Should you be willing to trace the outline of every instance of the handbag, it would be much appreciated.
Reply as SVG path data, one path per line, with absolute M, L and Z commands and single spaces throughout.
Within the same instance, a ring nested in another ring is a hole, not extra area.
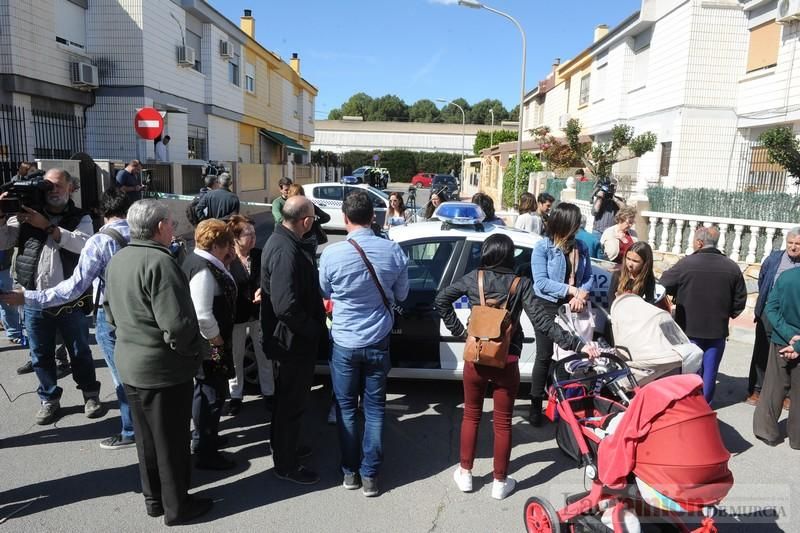
M 512 335 L 515 328 L 511 314 L 508 309 L 508 303 L 514 296 L 520 280 L 519 276 L 515 277 L 510 287 L 508 296 L 501 307 L 487 305 L 484 292 L 484 271 L 479 270 L 477 274 L 480 305 L 473 306 L 467 326 L 467 338 L 463 354 L 463 361 L 498 368 L 505 368 Z

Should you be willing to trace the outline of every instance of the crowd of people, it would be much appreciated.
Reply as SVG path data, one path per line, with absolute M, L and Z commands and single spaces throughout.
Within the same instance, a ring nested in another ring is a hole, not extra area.
M 41 405 L 35 423 L 48 425 L 60 418 L 62 389 L 58 384 L 56 343 L 64 342 L 86 417 L 98 418 L 106 414 L 89 344 L 90 314 L 95 313 L 95 335 L 115 386 L 121 421 L 120 431 L 99 442 L 105 450 L 136 446 L 146 513 L 171 525 L 186 523 L 210 511 L 212 500 L 189 495 L 192 468 L 224 471 L 236 467 L 235 457 L 220 451 L 225 443 L 218 428 L 222 415 L 236 416 L 243 409 L 246 345 L 252 344 L 265 420 L 269 420 L 275 477 L 307 486 L 319 481 L 319 474 L 306 465 L 314 450 L 302 442 L 301 429 L 318 358 L 329 360 L 339 441 L 343 487 L 374 498 L 380 491 L 387 380 L 391 368 L 390 339 L 397 304 L 409 295 L 408 259 L 398 244 L 375 234 L 375 209 L 366 191 L 353 192 L 342 203 L 347 239 L 327 246 L 317 261 L 317 247 L 328 239 L 321 227 L 330 218 L 307 198 L 301 186 L 284 177 L 272 206 L 276 226 L 262 250 L 257 248 L 254 222 L 242 214 L 228 174 L 209 176 L 187 215 L 195 224 L 194 249 L 179 262 L 171 250 L 177 224 L 166 203 L 141 197 L 141 184 L 133 181 L 141 164 L 132 160 L 103 195 L 100 208 L 105 222 L 95 233 L 90 216 L 69 198 L 76 187 L 67 171 L 52 168 L 43 175 L 51 187 L 40 210 L 23 206 L 19 213 L 0 213 L 0 281 L 8 287 L 0 296 L 6 332 L 12 342 L 28 342 Z M 671 311 L 672 304 L 655 296 L 658 281 L 673 298 L 675 321 L 704 353 L 701 370 L 705 399 L 713 405 L 717 372 L 725 349 L 729 320 L 744 311 L 747 293 L 740 267 L 718 250 L 719 229 L 701 226 L 694 234 L 693 251 L 655 279 L 652 249 L 632 232 L 636 212 L 600 188 L 594 206 L 594 235 L 585 230 L 586 221 L 576 204 L 556 203 L 552 196 L 523 194 L 517 227 L 543 236 L 533 247 L 530 278 L 515 271 L 513 241 L 503 233 L 493 233 L 482 243 L 478 268 L 440 290 L 434 303 L 446 327 L 457 338 L 466 339 L 469 329 L 457 318 L 452 304 L 465 295 L 473 307 L 489 305 L 508 312 L 509 342 L 501 368 L 465 360 L 463 374 L 464 403 L 459 462 L 452 475 L 458 489 L 471 492 L 478 431 L 487 387 L 492 383 L 494 450 L 492 498 L 505 499 L 517 485 L 509 473 L 513 410 L 520 383 L 519 358 L 523 347 L 522 312 L 530 319 L 537 339 L 531 389 L 529 423 L 539 427 L 554 346 L 595 357 L 601 354 L 597 344 L 566 331 L 555 320 L 562 305 L 575 313 L 588 313 L 593 282 L 591 258 L 598 249 L 619 266 L 612 278 L 609 300 L 629 292 Z M 762 265 L 756 309 L 757 339 L 754 348 L 748 402 L 756 404 L 753 433 L 771 446 L 782 441 L 777 421 L 782 407 L 798 402 L 800 339 L 800 227 L 787 235 L 787 249 L 773 252 Z M 471 200 L 482 208 L 488 224 L 503 225 L 488 194 L 478 193 Z M 401 196 L 392 196 L 388 224 L 410 221 Z M 800 449 L 798 410 L 789 412 L 789 445 Z M 429 205 L 436 207 L 445 199 L 434 194 Z M 11 290 L 12 256 L 17 290 Z M 425 219 L 431 219 L 434 211 L 425 206 Z M 359 408 L 363 409 L 363 430 L 359 423 Z

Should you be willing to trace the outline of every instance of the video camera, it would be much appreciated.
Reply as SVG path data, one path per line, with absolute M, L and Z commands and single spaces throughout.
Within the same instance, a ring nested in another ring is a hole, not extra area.
M 8 192 L 8 196 L 0 200 L 0 211 L 5 214 L 15 214 L 20 212 L 22 206 L 42 212 L 46 205 L 47 195 L 54 187 L 53 183 L 44 179 L 45 171 L 39 170 L 27 176 L 26 179 L 12 182 L 0 186 L 0 192 Z
M 616 193 L 616 184 L 609 178 L 600 178 L 596 185 L 596 191 L 602 191 L 605 197 L 609 198 L 613 197 Z

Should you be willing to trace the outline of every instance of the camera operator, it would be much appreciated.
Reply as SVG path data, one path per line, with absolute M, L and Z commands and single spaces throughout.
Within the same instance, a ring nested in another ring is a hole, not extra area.
M 624 200 L 616 195 L 616 184 L 609 178 L 599 178 L 592 196 L 592 214 L 594 218 L 593 229 L 592 231 L 599 239 L 607 228 L 616 224 L 615 217 L 620 208 L 625 205 Z
M 0 249 L 17 245 L 16 276 L 18 283 L 26 290 L 47 290 L 71 276 L 78 263 L 79 254 L 93 231 L 92 220 L 84 210 L 76 207 L 70 198 L 71 183 L 69 174 L 64 169 L 49 169 L 43 179 L 53 185 L 44 195 L 41 212 L 22 205 L 20 213 L 9 217 L 4 213 L 0 213 Z M 91 312 L 91 293 L 87 303 L 85 297 L 51 309 L 43 310 L 25 305 L 25 326 L 28 333 L 33 368 L 40 382 L 37 392 L 43 405 L 36 416 L 36 424 L 48 425 L 57 419 L 62 390 L 57 383 L 55 355 L 55 343 L 56 331 L 61 334 L 71 353 L 73 378 L 83 394 L 85 415 L 90 418 L 96 418 L 105 414 L 99 398 L 100 384 L 97 380 L 92 355 L 89 346 L 89 323 L 85 312 Z M 4 192 L 0 197 L 4 198 L 10 193 Z
M 143 187 L 140 175 L 142 168 L 141 161 L 133 159 L 127 165 L 116 174 L 115 181 L 117 187 L 127 194 L 129 199 L 132 203 L 138 200 L 142 199 L 142 193 Z

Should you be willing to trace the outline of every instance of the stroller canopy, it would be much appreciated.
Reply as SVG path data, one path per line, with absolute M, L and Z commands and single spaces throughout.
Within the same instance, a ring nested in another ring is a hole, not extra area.
M 615 432 L 601 442 L 598 452 L 599 475 L 602 482 L 612 488 L 623 488 L 627 483 L 627 477 L 631 473 L 662 494 L 678 502 L 687 502 L 693 506 L 713 505 L 722 500 L 733 484 L 733 477 L 727 466 L 730 455 L 721 438 L 715 412 L 709 407 L 702 394 L 702 379 L 696 375 L 667 376 L 640 389 L 629 406 Z
M 681 347 L 690 344 L 689 340 L 676 324 L 669 313 L 653 305 L 649 304 L 636 294 L 621 294 L 613 303 L 610 311 L 615 346 L 628 350 L 631 359 L 629 365 L 642 386 L 682 366 Z

